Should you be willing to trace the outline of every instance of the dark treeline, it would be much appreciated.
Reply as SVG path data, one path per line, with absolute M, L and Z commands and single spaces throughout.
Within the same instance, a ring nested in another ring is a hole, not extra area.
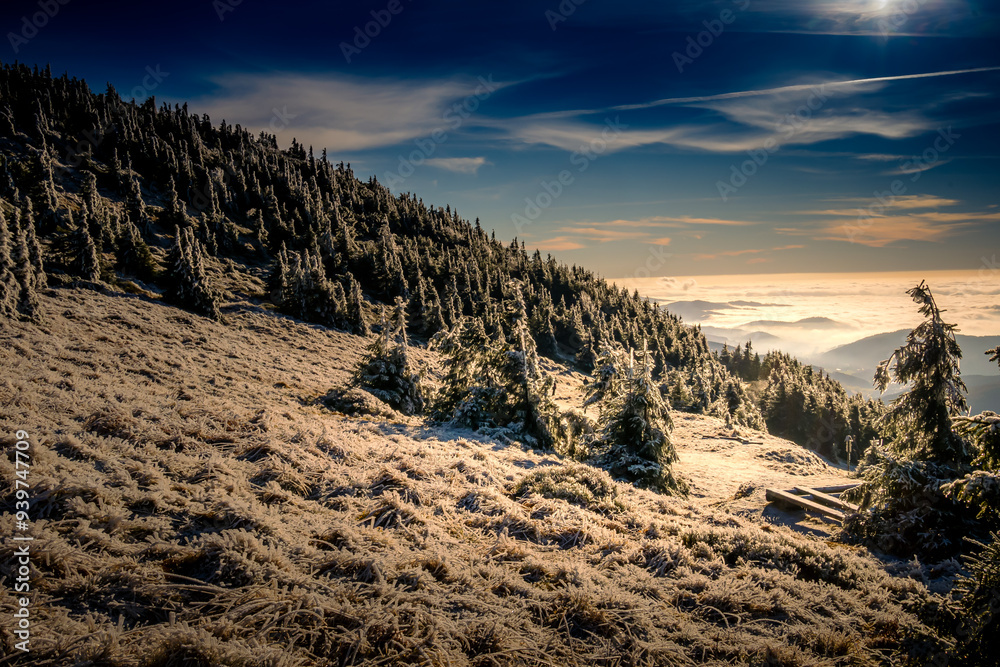
M 882 402 L 857 395 L 849 396 L 841 384 L 824 373 L 782 352 L 768 352 L 762 360 L 749 343 L 731 349 L 725 346 L 717 357 L 730 372 L 749 384 L 770 433 L 786 438 L 826 456 L 848 460 L 847 443 L 851 437 L 850 461 L 857 464 L 868 445 L 881 436 L 874 423 L 886 412 Z

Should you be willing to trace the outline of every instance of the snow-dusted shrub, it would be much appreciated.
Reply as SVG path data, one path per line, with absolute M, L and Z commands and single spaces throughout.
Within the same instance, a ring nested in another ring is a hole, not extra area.
M 623 506 L 618 499 L 618 491 L 614 482 L 605 471 L 590 466 L 580 465 L 565 465 L 537 471 L 530 473 L 523 478 L 514 489 L 513 493 L 516 498 L 536 494 L 546 498 L 561 498 L 572 504 L 604 513 L 620 510 Z

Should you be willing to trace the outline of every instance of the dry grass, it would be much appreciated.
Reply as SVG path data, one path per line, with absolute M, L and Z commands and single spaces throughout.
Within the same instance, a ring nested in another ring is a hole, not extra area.
M 4 435 L 26 428 L 33 438 L 33 653 L 28 657 L 13 649 L 12 541 L 0 541 L 0 637 L 6 664 L 60 665 L 592 665 L 875 665 L 901 651 L 919 665 L 940 647 L 916 615 L 933 597 L 918 580 L 892 576 L 867 554 L 713 507 L 703 500 L 673 500 L 619 484 L 600 471 L 457 429 L 433 427 L 403 416 L 388 422 L 334 413 L 316 400 L 344 382 L 363 349 L 363 340 L 243 307 L 230 310 L 225 326 L 139 298 L 60 289 L 44 297 L 45 325 L 0 324 L 0 424 Z M 13 532 L 11 485 L 5 485 L 0 533 Z M 12 480 L 12 457 L 1 457 L 0 475 Z

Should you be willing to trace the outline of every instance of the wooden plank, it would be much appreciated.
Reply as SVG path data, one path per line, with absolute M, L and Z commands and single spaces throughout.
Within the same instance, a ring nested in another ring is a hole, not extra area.
M 860 485 L 860 483 L 851 483 L 842 485 L 819 487 L 808 487 L 813 490 L 828 494 L 839 494 L 843 492 L 856 487 Z M 794 493 L 806 493 L 804 492 L 798 492 L 794 489 L 787 492 Z
M 780 501 L 796 505 L 806 510 L 825 515 L 843 521 L 845 517 L 844 513 L 840 511 L 815 502 L 789 492 L 776 489 L 766 489 L 766 499 L 770 501 Z
M 810 487 L 815 490 L 824 493 L 839 493 L 854 488 L 861 483 L 852 483 L 848 484 L 822 487 Z
M 792 490 L 797 493 L 803 493 L 811 496 L 815 499 L 824 501 L 832 505 L 838 509 L 845 509 L 854 512 L 859 512 L 859 507 L 853 504 L 809 487 L 796 487 Z

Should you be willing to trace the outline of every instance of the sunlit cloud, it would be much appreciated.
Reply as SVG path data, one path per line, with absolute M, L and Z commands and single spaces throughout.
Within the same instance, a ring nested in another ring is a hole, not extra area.
M 435 130 L 449 130 L 449 110 L 482 88 L 478 80 L 459 78 L 436 80 L 364 79 L 338 74 L 309 74 L 282 72 L 265 74 L 229 74 L 210 79 L 218 88 L 201 99 L 192 100 L 192 105 L 218 119 L 240 124 L 249 129 L 296 137 L 317 146 L 329 147 L 341 151 L 367 149 L 395 145 L 428 136 Z M 496 82 L 496 87 L 501 88 L 512 84 Z
M 689 226 L 709 225 L 714 226 L 718 225 L 725 226 L 751 226 L 759 223 L 750 221 L 715 218 L 707 218 L 688 216 L 649 216 L 633 220 L 619 219 L 609 221 L 593 222 L 585 223 L 598 226 L 621 227 L 681 228 Z
M 863 95 L 875 93 L 896 82 L 998 71 L 999 66 L 869 78 L 835 79 L 828 75 L 819 75 L 812 82 L 699 96 L 664 98 L 648 102 L 588 110 L 576 109 L 503 119 L 492 119 L 482 121 L 525 144 L 547 145 L 569 151 L 580 151 L 604 137 L 601 153 L 657 144 L 715 153 L 736 153 L 772 145 L 803 146 L 858 135 L 870 135 L 890 139 L 909 138 L 938 127 L 939 123 L 919 109 L 903 107 L 894 110 L 882 107 L 875 101 L 866 106 L 861 101 Z M 689 122 L 662 127 L 631 127 L 609 138 L 606 132 L 608 114 L 651 109 L 662 105 L 706 110 L 715 114 L 695 123 Z M 867 153 L 862 159 L 881 160 L 888 156 Z M 798 117 L 793 116 L 807 103 L 808 113 Z M 581 120 L 586 117 L 601 118 L 592 122 Z M 926 103 L 933 107 L 934 99 Z
M 861 219 L 854 222 L 828 222 L 818 233 L 814 239 L 857 243 L 871 247 L 884 247 L 892 243 L 903 241 L 939 242 L 956 234 L 976 226 L 980 221 L 993 220 L 1000 220 L 1000 214 L 928 214 L 924 215 L 909 215 L 879 216 Z
M 951 162 L 951 158 L 940 158 L 932 162 L 924 162 L 917 160 L 910 160 L 900 165 L 893 169 L 883 172 L 883 175 L 891 176 L 898 175 L 908 175 L 916 173 L 921 173 L 942 166 Z
M 775 251 L 780 251 L 805 248 L 805 245 L 786 245 L 772 248 L 754 249 L 745 249 L 730 251 L 722 251 L 714 253 L 700 254 L 695 255 L 692 259 L 699 260 L 712 260 L 727 257 L 737 257 L 748 254 L 753 255 Z
M 570 234 L 577 238 L 591 241 L 602 242 L 645 239 L 649 237 L 649 233 L 642 231 L 629 231 L 620 229 L 593 227 L 571 226 L 559 227 L 558 231 Z
M 870 198 L 866 199 L 858 198 L 846 198 L 839 200 L 824 200 L 834 202 L 862 204 L 862 209 L 866 209 L 876 203 L 883 209 L 916 209 L 937 208 L 961 204 L 959 200 L 944 198 L 925 194 L 923 195 L 903 195 L 887 198 L 881 201 L 876 201 Z M 840 208 L 793 211 L 789 214 L 799 215 L 856 217 L 863 212 L 858 207 L 852 208 Z M 774 231 L 782 231 L 780 227 Z
M 546 251 L 563 251 L 580 249 L 586 246 L 578 241 L 572 239 L 568 236 L 560 236 L 536 242 L 530 245 L 535 248 Z
M 430 158 L 425 161 L 425 164 L 457 173 L 470 174 L 476 174 L 480 167 L 488 163 L 485 157 L 476 157 L 472 158 Z

